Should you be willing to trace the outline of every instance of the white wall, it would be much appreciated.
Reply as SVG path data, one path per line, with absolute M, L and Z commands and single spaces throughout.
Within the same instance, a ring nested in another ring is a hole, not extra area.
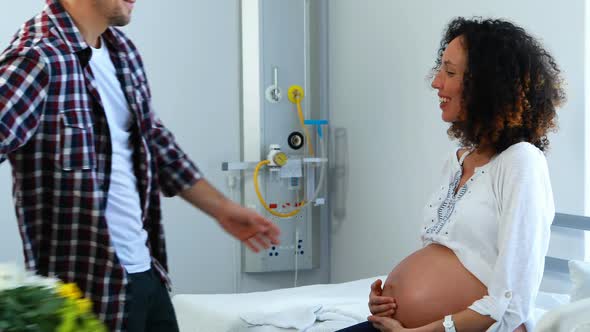
M 0 221 L 0 262 L 14 262 L 23 265 L 23 258 L 21 240 L 19 236 L 12 197 L 12 181 L 11 170 L 8 162 L 0 163 L 0 211 L 3 211 Z M 23 0 L 16 3 L 12 6 L 10 11 L 3 11 L 0 15 L 0 49 L 3 50 L 7 47 L 12 37 L 21 25 L 21 24 L 44 8 L 44 2 L 39 0 Z
M 579 0 L 557 3 L 547 0 L 508 1 L 474 1 L 464 0 L 441 3 L 433 0 L 407 1 L 372 0 L 362 2 L 351 0 L 331 0 L 329 4 L 329 51 L 330 55 L 329 76 L 330 116 L 333 128 L 343 128 L 347 133 L 348 149 L 347 190 L 345 199 L 346 213 L 344 217 L 333 218 L 332 257 L 332 281 L 337 282 L 386 273 L 403 258 L 419 247 L 419 226 L 423 204 L 436 184 L 442 161 L 454 145 L 447 137 L 445 124 L 441 121 L 436 94 L 426 77 L 433 65 L 444 27 L 455 16 L 491 16 L 511 19 L 541 39 L 557 60 L 567 81 L 568 103 L 559 113 L 560 132 L 550 137 L 552 145 L 548 158 L 557 208 L 559 212 L 582 214 L 584 210 L 584 66 L 584 1 Z M 583 244 L 578 236 L 578 247 L 572 249 L 583 256 Z
M 143 55 L 148 78 L 151 84 L 154 106 L 166 126 L 174 133 L 179 144 L 194 161 L 212 184 L 227 193 L 225 176 L 221 171 L 221 161 L 236 160 L 240 157 L 239 142 L 240 138 L 239 119 L 240 110 L 239 1 L 181 0 L 173 2 L 159 1 L 139 1 L 136 5 L 133 20 L 126 30 Z M 163 199 L 163 217 L 169 253 L 169 265 L 175 293 L 200 293 L 233 292 L 237 272 L 234 257 L 236 251 L 235 242 L 218 227 L 216 222 L 178 198 Z
M 148 77 L 151 83 L 155 109 L 187 154 L 191 156 L 211 183 L 229 196 L 239 199 L 239 193 L 231 194 L 226 184 L 226 176 L 221 170 L 222 161 L 240 161 L 241 60 L 240 39 L 240 0 L 178 0 L 173 2 L 159 1 L 138 1 L 132 22 L 125 30 L 137 45 L 143 56 Z M 292 285 L 293 273 L 278 273 L 256 277 L 239 273 L 238 243 L 220 229 L 214 221 L 178 198 L 163 200 L 162 209 L 168 247 L 170 269 L 175 293 L 224 293 L 267 289 Z M 6 211 L 0 223 L 0 262 L 11 261 L 22 262 L 21 243 L 17 230 L 11 196 L 12 183 L 9 163 L 0 165 L 0 211 Z M 6 45 L 19 26 L 42 9 L 44 4 L 43 0 L 22 0 L 13 3 L 10 10 L 0 13 L 0 45 Z M 327 282 L 329 273 L 328 247 L 326 242 L 322 247 L 322 268 L 312 271 L 299 271 L 299 284 Z M 322 225 L 322 233 L 327 234 L 327 228 Z

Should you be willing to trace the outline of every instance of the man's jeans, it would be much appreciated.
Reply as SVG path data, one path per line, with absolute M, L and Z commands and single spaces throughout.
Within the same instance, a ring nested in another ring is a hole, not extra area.
M 128 274 L 129 280 L 128 286 L 130 289 L 131 298 L 127 300 L 126 305 L 128 309 L 127 332 L 178 332 L 179 330 L 175 314 L 167 288 L 153 269 L 147 271 L 139 273 Z

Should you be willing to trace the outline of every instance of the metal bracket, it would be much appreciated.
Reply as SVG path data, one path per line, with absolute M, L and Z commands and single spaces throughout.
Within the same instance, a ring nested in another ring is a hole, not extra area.
M 223 171 L 249 171 L 249 170 L 253 171 L 259 162 L 222 162 L 221 169 Z M 326 158 L 303 158 L 301 160 L 303 164 L 318 164 L 325 163 L 329 160 Z
M 281 100 L 282 94 L 278 84 L 278 69 L 277 67 L 273 67 L 273 85 L 268 86 L 265 92 L 266 99 L 270 102 L 273 103 L 277 103 Z

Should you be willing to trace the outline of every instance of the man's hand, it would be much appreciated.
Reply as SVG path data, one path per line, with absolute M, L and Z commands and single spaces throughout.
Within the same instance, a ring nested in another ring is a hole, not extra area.
M 392 318 L 376 316 L 373 315 L 368 317 L 368 321 L 372 323 L 375 328 L 382 332 L 406 332 L 410 330 L 405 328 L 404 328 L 400 322 Z
M 272 222 L 250 209 L 244 207 L 228 200 L 222 214 L 218 215 L 217 220 L 222 228 L 227 232 L 242 242 L 254 252 L 258 252 L 262 248 L 267 249 L 272 245 L 279 244 L 280 229 Z
M 372 315 L 382 317 L 387 317 L 392 318 L 395 312 L 397 305 L 394 299 L 390 297 L 386 297 L 382 296 L 382 283 L 381 279 L 378 279 L 371 285 L 371 289 L 369 297 L 369 309 Z

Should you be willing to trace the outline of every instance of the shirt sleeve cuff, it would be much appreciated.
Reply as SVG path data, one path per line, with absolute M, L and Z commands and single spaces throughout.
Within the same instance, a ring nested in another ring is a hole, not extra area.
M 480 314 L 485 316 L 489 316 L 498 322 L 501 322 L 503 317 L 505 314 L 512 299 L 512 292 L 508 290 L 504 292 L 503 296 L 485 296 L 481 299 L 473 303 L 469 308 L 470 309 Z
M 10 149 L 9 139 L 13 137 L 15 137 L 14 136 L 8 127 L 7 127 L 2 123 L 0 123 L 0 163 L 4 162 L 6 160 L 6 156 Z
M 194 185 L 199 180 L 204 177 L 199 170 L 187 156 L 185 156 L 167 165 L 159 170 L 159 182 L 164 196 L 168 197 L 172 197 Z

